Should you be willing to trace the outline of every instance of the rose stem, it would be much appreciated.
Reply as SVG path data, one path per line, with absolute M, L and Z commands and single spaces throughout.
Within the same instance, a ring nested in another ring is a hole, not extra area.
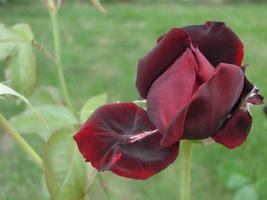
M 58 8 L 57 8 L 54 0 L 46 0 L 44 1 L 47 5 L 47 6 L 50 16 L 53 31 L 54 43 L 55 55 L 54 55 L 56 67 L 57 67 L 59 82 L 63 97 L 63 99 L 66 104 L 71 111 L 75 114 L 76 114 L 74 109 L 70 98 L 68 92 L 66 85 L 66 84 L 63 71 L 63 66 L 61 56 L 61 51 L 60 38 L 57 13 L 58 12 Z M 105 194 L 110 195 L 108 191 L 105 192 L 107 193 Z
M 181 177 L 182 175 L 181 184 L 181 200 L 190 200 L 190 192 L 191 174 L 191 164 L 190 166 L 192 147 L 192 142 L 188 140 L 184 140 L 182 144 L 182 160 Z
M 0 125 L 14 140 L 24 151 L 31 159 L 38 166 L 42 169 L 44 168 L 42 159 L 41 158 L 38 154 L 27 142 L 16 130 L 12 127 L 2 114 L 0 114 Z
M 114 199 L 111 193 L 109 192 L 108 187 L 105 182 L 105 181 L 99 171 L 97 174 L 98 179 L 100 183 L 100 185 L 108 200 L 114 200 Z
M 73 107 L 67 88 L 63 71 L 63 67 L 61 55 L 61 49 L 60 38 L 58 22 L 58 11 L 55 4 L 54 0 L 46 0 L 45 3 L 47 3 L 48 10 L 49 10 L 52 28 L 54 41 L 54 54 L 55 62 L 57 69 L 58 76 L 60 87 L 63 97 L 63 99 L 66 104 L 73 113 L 75 113 Z

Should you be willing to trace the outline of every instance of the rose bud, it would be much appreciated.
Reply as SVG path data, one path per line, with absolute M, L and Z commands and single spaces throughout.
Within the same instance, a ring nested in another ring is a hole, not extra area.
M 149 118 L 157 128 L 164 135 L 160 145 L 167 147 L 183 139 L 199 140 L 211 137 L 217 142 L 231 148 L 237 147 L 244 142 L 251 127 L 252 119 L 248 109 L 249 104 L 262 104 L 262 97 L 258 94 L 258 90 L 246 79 L 242 66 L 243 52 L 243 44 L 231 29 L 221 22 L 208 22 L 204 25 L 190 26 L 179 28 L 174 28 L 164 35 L 160 37 L 155 48 L 139 61 L 136 85 L 141 97 L 147 98 L 147 110 Z
M 258 93 L 258 89 L 248 81 L 245 75 L 245 68 L 242 64 L 243 56 L 243 44 L 231 29 L 221 22 L 208 22 L 202 25 L 174 28 L 159 38 L 156 46 L 144 57 L 139 60 L 136 85 L 141 97 L 147 99 L 147 111 L 130 102 L 105 105 L 97 109 L 85 123 L 74 137 L 80 151 L 87 162 L 91 162 L 92 166 L 101 171 L 109 170 L 121 176 L 137 179 L 144 179 L 148 178 L 164 169 L 175 160 L 178 154 L 180 140 L 184 139 L 195 140 L 212 139 L 229 148 L 239 147 L 247 138 L 252 122 L 252 118 L 249 112 L 249 104 L 257 105 L 262 103 L 263 99 Z

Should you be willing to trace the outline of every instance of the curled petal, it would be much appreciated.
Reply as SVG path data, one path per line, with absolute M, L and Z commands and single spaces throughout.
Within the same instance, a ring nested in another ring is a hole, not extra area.
M 259 105 L 263 104 L 263 96 L 261 96 L 258 92 L 260 91 L 255 87 L 254 87 L 249 94 L 247 98 L 247 102 L 254 105 Z
M 237 147 L 243 144 L 243 143 L 246 139 L 249 133 L 251 126 L 252 122 L 252 118 L 248 111 L 247 111 L 240 109 L 230 117 L 230 118 L 224 125 L 213 137 L 213 138 L 216 142 L 221 144 L 225 146 L 230 149 L 236 148 Z
M 159 141 L 161 140 L 162 136 L 150 121 L 147 116 L 146 112 L 132 103 L 120 103 L 118 104 L 111 104 L 103 106 L 96 110 L 74 137 L 80 151 L 83 155 L 87 162 L 91 162 L 92 166 L 99 170 L 109 170 L 121 176 L 137 179 L 145 179 L 157 173 L 165 168 L 175 160 L 178 154 L 179 143 L 174 145 L 174 146 L 167 148 L 160 147 Z
M 172 28 L 167 34 L 160 38 L 158 43 L 156 47 L 149 52 L 146 56 L 139 60 L 137 73 L 136 86 L 139 92 L 141 97 L 146 98 L 148 91 L 154 80 L 158 78 L 177 58 L 177 57 L 181 56 L 188 46 L 189 42 L 188 40 L 188 36 L 183 30 L 176 28 Z
M 259 91 L 245 76 L 244 81 L 244 86 L 241 94 L 239 99 L 233 108 L 231 112 L 231 114 L 235 112 L 242 106 L 248 107 L 249 103 L 253 105 L 259 105 L 263 103 L 263 98 L 259 93 Z
M 193 94 L 193 91 L 197 84 L 196 79 L 196 70 L 197 66 L 194 55 L 190 49 L 187 49 L 182 56 L 175 61 L 152 85 L 149 91 L 147 99 L 147 108 L 149 117 L 151 120 L 159 130 L 160 132 L 164 133 L 175 116 L 177 112 L 180 112 L 187 104 Z
M 205 57 L 199 50 L 198 47 L 194 47 L 193 43 L 192 45 L 191 43 L 191 48 L 194 53 L 197 64 L 197 72 L 200 84 L 201 83 L 208 81 L 211 77 L 214 72 L 215 69 L 214 68 Z
M 221 127 L 234 105 L 238 100 L 242 90 L 243 86 L 244 78 L 243 73 L 240 67 L 234 65 L 226 64 L 220 64 L 216 69 L 211 79 L 205 83 L 201 85 L 188 104 L 186 108 L 176 115 L 169 128 L 167 132 L 164 136 L 161 142 L 161 146 L 168 146 L 180 140 L 182 135 L 184 139 L 202 139 L 211 136 Z
M 220 63 L 225 63 L 234 64 L 240 66 L 242 62 L 243 58 L 243 44 L 235 33 L 222 22 L 207 22 L 203 25 L 188 26 L 182 28 L 191 38 L 193 42 L 198 46 L 200 50 L 213 66 L 217 66 Z

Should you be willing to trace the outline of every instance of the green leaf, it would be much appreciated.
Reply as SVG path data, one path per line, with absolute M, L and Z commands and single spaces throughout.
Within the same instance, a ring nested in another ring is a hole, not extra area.
M 232 173 L 228 179 L 227 184 L 227 188 L 232 189 L 238 189 L 243 186 L 247 184 L 249 181 L 248 177 L 245 177 L 244 175 Z
M 86 121 L 89 116 L 100 106 L 106 103 L 107 101 L 107 95 L 106 93 L 102 93 L 104 94 L 97 95 L 93 97 L 89 98 L 82 108 L 80 112 L 80 119 L 82 123 Z
M 43 199 L 44 200 L 49 200 L 49 194 L 48 189 L 46 185 L 45 176 L 46 175 L 42 174 L 41 185 L 41 192 Z
M 34 38 L 33 34 L 29 25 L 25 24 L 18 24 L 9 29 L 1 23 L 0 26 L 0 32 L 3 31 L 0 35 L 0 60 L 6 59 L 6 68 L 5 75 L 6 73 L 6 78 L 10 86 L 23 95 L 28 96 L 32 93 L 35 87 L 36 83 L 36 71 L 35 56 L 33 48 L 32 42 Z
M 267 176 L 264 176 L 262 177 L 258 180 L 257 181 L 255 185 L 255 188 L 257 192 L 259 195 L 260 199 L 265 199 L 267 196 L 267 192 L 266 188 L 267 184 Z
M 0 97 L 3 96 L 13 96 L 18 98 L 22 100 L 29 106 L 30 110 L 35 117 L 35 119 L 37 119 L 40 121 L 38 122 L 46 123 L 44 119 L 40 114 L 30 103 L 28 99 L 27 99 L 23 96 L 11 88 L 1 83 L 0 84 Z
M 15 49 L 19 43 L 21 39 L 17 33 L 7 27 L 3 24 L 0 24 L 0 61 L 4 60 L 5 59 L 11 54 L 12 54 Z
M 23 96 L 11 88 L 1 83 L 0 84 L 0 96 L 3 95 L 9 95 L 14 96 L 24 101 L 28 106 L 32 108 L 32 107 L 29 101 Z
M 234 196 L 234 200 L 258 200 L 258 194 L 257 194 L 253 185 L 247 185 L 243 187 L 236 192 Z
M 18 24 L 12 27 L 12 29 L 20 36 L 23 42 L 19 43 L 17 47 L 17 52 L 11 56 L 8 62 L 8 67 L 6 70 L 6 77 L 10 82 L 11 87 L 15 88 L 16 90 L 25 95 L 28 96 L 32 93 L 35 87 L 36 83 L 36 70 L 35 57 L 33 48 L 32 43 L 34 37 L 32 32 L 30 26 L 26 24 Z
M 55 132 L 49 139 L 45 147 L 44 163 L 45 167 L 45 175 L 47 187 L 50 194 L 51 200 L 80 200 L 84 199 L 86 192 L 86 182 L 87 178 L 86 167 L 85 163 L 82 158 L 80 153 L 79 153 L 72 137 L 73 137 L 74 130 L 60 130 L 62 131 Z
M 23 112 L 18 115 L 11 118 L 10 122 L 18 131 L 19 132 L 23 134 L 38 133 L 44 134 L 44 132 L 48 135 L 46 136 L 42 135 L 43 138 L 48 138 L 51 133 L 55 131 L 66 127 L 70 127 L 74 125 L 78 124 L 78 122 L 73 114 L 69 109 L 64 106 L 60 105 L 54 105 L 50 104 L 52 105 L 44 105 L 36 107 L 35 108 L 41 115 L 44 119 L 46 123 L 37 119 L 32 110 L 27 110 Z
M 63 101 L 59 91 L 58 88 L 51 86 L 43 86 L 36 88 L 34 92 L 30 98 L 29 98 L 32 104 L 32 105 L 37 106 L 48 104 L 62 104 Z
M 25 43 L 18 46 L 17 51 L 14 55 L 11 56 L 7 63 L 7 68 L 5 72 L 6 76 L 6 78 L 8 81 L 10 86 L 26 96 L 28 96 L 32 93 L 35 88 L 36 84 L 36 73 L 35 56 L 33 50 L 33 49 L 30 43 Z
M 32 42 L 34 38 L 34 36 L 32 32 L 31 28 L 28 24 L 22 23 L 18 24 L 17 24 L 12 27 L 12 31 L 13 30 L 19 34 L 22 38 L 30 42 Z
M 248 182 L 249 180 L 249 178 L 245 175 L 244 168 L 237 162 L 225 162 L 223 163 L 222 163 L 218 166 L 217 171 L 219 181 L 226 187 L 230 189 L 235 189 L 242 186 Z

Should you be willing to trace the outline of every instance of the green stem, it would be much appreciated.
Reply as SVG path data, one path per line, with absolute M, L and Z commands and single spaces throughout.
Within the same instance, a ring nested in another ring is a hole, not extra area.
M 42 169 L 44 168 L 42 159 L 41 158 L 36 152 L 26 141 L 9 123 L 1 113 L 0 115 L 0 125 L 14 140 L 24 151 L 31 159 L 34 162 Z
M 100 182 L 101 187 L 104 192 L 105 193 L 108 200 L 113 200 L 114 199 L 112 195 L 109 191 L 106 185 L 104 185 L 105 183 L 104 179 L 103 179 L 101 174 L 99 173 L 97 173 L 97 176 Z
M 67 89 L 64 75 L 63 70 L 63 66 L 61 56 L 61 50 L 60 39 L 59 28 L 58 23 L 57 10 L 55 6 L 54 0 L 50 0 L 49 3 L 50 9 L 48 9 L 50 14 L 51 21 L 53 34 L 54 40 L 54 48 L 55 54 L 54 56 L 56 64 L 59 82 L 61 90 L 63 97 L 63 99 L 66 104 L 71 110 L 74 114 L 74 111 L 72 103 Z
M 188 140 L 185 140 L 182 144 L 182 166 L 181 177 L 182 175 L 181 184 L 181 200 L 190 200 L 190 192 L 191 174 L 191 164 L 190 166 L 192 147 L 192 142 Z
M 36 47 L 40 52 L 41 53 L 45 56 L 54 64 L 56 64 L 54 57 L 49 53 L 51 52 L 49 52 L 40 44 L 39 44 L 35 39 L 32 43 L 34 47 Z

